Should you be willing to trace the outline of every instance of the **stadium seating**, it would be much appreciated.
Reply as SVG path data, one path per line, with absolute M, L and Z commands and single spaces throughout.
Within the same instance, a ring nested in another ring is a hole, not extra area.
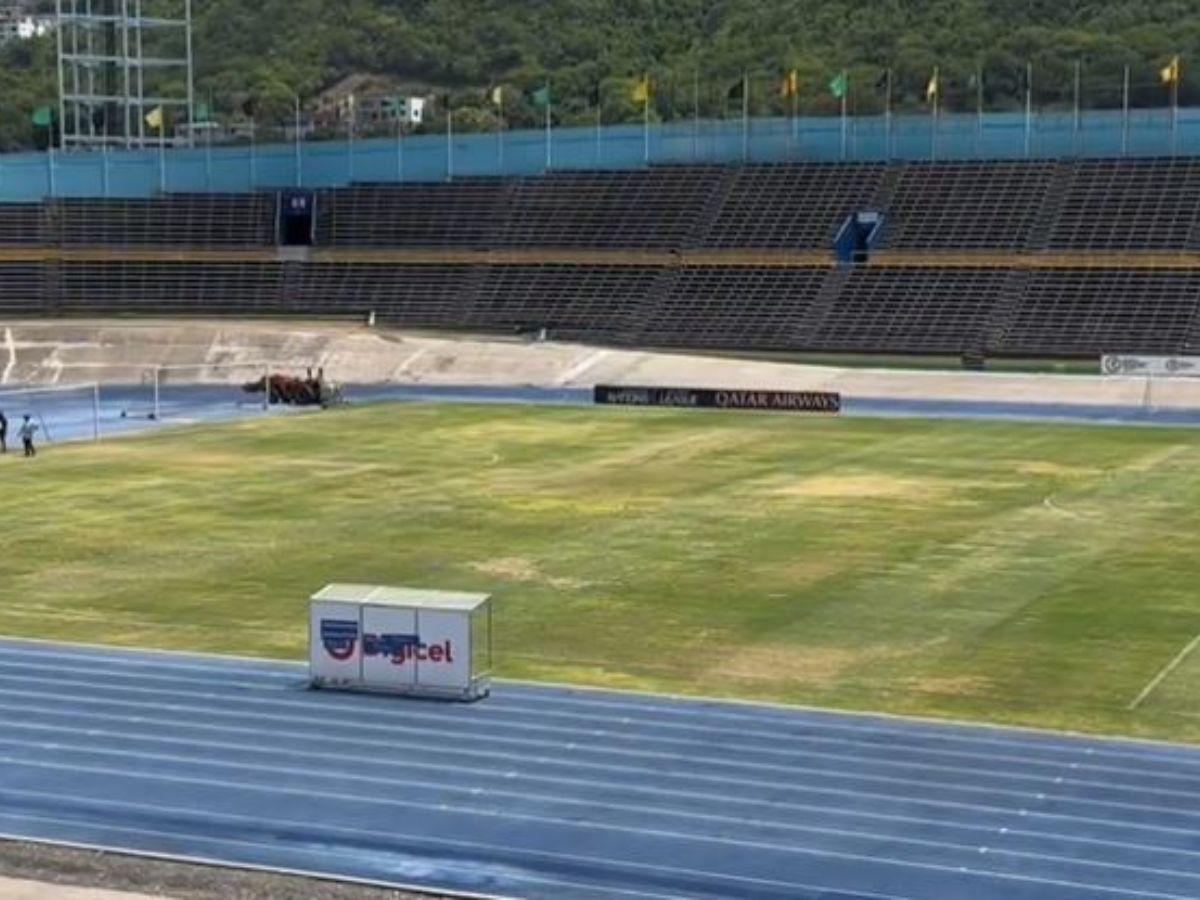
M 56 243 L 69 247 L 116 246 L 227 249 L 270 246 L 275 244 L 275 202 L 272 194 L 176 194 L 154 199 L 63 199 L 52 202 L 51 212 L 57 233 Z
M 639 335 L 639 343 L 664 347 L 698 347 L 760 349 L 764 350 L 796 348 L 804 342 L 804 324 L 830 273 L 830 269 L 769 267 L 689 267 L 682 269 L 659 301 L 650 307 Z
M 512 185 L 509 181 L 496 178 L 469 178 L 445 183 L 368 184 L 321 192 L 317 201 L 316 244 L 330 247 L 471 248 L 481 248 L 497 244 L 503 226 Z
M 700 242 L 701 246 L 716 248 L 828 249 L 847 216 L 854 212 L 881 207 L 886 166 L 877 164 L 786 163 L 737 167 L 708 232 Z
M 1000 162 L 916 162 L 903 165 L 885 207 L 884 246 L 893 249 L 942 250 L 960 249 L 1025 250 L 1044 203 L 1056 166 L 1050 162 Z
M 803 162 L 733 166 L 670 166 L 631 171 L 577 171 L 518 178 L 466 178 L 444 183 L 364 184 L 317 194 L 317 248 L 275 248 L 276 195 L 180 194 L 145 200 L 52 199 L 40 204 L 0 204 L 0 314 L 261 314 L 366 316 L 407 327 L 546 333 L 561 338 L 670 347 L 912 354 L 1090 356 L 1113 351 L 1200 352 L 1200 159 L 852 163 Z M 883 243 L 854 265 L 835 259 L 832 241 L 848 215 L 867 210 L 883 215 Z
M 996 349 L 1011 355 L 1079 356 L 1117 352 L 1178 353 L 1185 347 L 1200 299 L 1200 271 L 1105 269 L 1072 269 L 1034 272 Z
M 1072 165 L 1061 209 L 1049 233 L 1046 246 L 1051 249 L 1108 251 L 1147 250 L 1169 251 L 1200 248 L 1200 158 L 1135 160 L 1079 160 Z
M 518 180 L 512 195 L 505 227 L 498 245 L 508 247 L 620 249 L 676 249 L 693 244 L 706 207 L 721 182 L 722 171 L 716 167 L 689 167 L 681 166 L 646 170 L 555 173 Z

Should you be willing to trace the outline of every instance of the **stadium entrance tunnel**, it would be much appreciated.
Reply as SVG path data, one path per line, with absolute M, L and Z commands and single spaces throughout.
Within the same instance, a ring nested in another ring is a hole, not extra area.
M 834 249 L 837 260 L 840 265 L 862 264 L 868 261 L 871 249 L 877 244 L 882 234 L 884 219 L 882 213 L 875 211 L 859 211 L 846 218 L 835 239 Z

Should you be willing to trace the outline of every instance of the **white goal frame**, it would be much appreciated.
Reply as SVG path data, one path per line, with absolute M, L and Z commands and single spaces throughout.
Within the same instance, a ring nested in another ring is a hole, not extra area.
M 66 393 L 77 393 L 90 390 L 92 397 L 92 440 L 97 443 L 101 438 L 100 409 L 100 385 L 97 381 L 70 385 L 62 385 L 30 386 L 19 388 L 7 388 L 0 384 L 0 403 L 7 397 L 17 397 L 41 394 Z M 50 443 L 54 443 L 52 436 L 47 429 L 46 438 Z

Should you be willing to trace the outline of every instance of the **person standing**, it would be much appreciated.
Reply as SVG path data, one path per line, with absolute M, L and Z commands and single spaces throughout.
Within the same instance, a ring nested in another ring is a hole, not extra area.
M 33 440 L 38 426 L 32 422 L 29 415 L 25 414 L 19 432 L 23 445 L 25 458 L 36 456 L 36 450 Z
M 0 454 L 7 452 L 7 439 L 8 421 L 1 409 L 0 411 Z

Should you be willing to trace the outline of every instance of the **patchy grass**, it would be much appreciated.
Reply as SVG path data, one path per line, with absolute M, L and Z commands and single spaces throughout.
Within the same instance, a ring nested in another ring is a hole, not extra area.
M 37 461 L 0 458 L 0 510 L 6 534 L 0 559 L 0 632 L 16 635 L 292 657 L 303 654 L 305 598 L 325 581 L 348 580 L 495 592 L 498 669 L 504 675 L 1200 740 L 1200 658 L 1182 665 L 1135 711 L 1127 705 L 1200 629 L 1199 554 L 1200 432 L 991 423 L 797 418 L 771 415 L 477 406 L 391 405 L 174 431 L 98 445 L 49 448 Z

